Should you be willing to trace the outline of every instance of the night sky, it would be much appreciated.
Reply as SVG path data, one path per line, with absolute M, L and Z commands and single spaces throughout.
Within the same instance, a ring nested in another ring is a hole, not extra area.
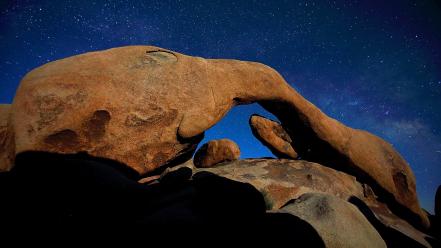
M 0 103 L 11 103 L 20 79 L 30 70 L 47 62 L 85 52 L 127 45 L 154 45 L 186 54 L 210 58 L 230 58 L 262 62 L 278 70 L 290 84 L 304 96 L 332 117 L 350 126 L 367 130 L 391 142 L 410 164 L 417 178 L 417 190 L 423 207 L 432 212 L 435 192 L 441 181 L 441 5 L 435 1 L 382 0 L 350 1 L 237 1 L 210 0 L 198 1 L 92 1 L 56 1 L 52 0 L 38 1 L 0 0 Z M 272 117 L 257 104 L 236 107 L 218 124 L 206 132 L 205 141 L 217 138 L 230 138 L 238 143 L 242 151 L 242 157 L 272 156 L 270 152 L 253 137 L 248 126 L 248 118 L 253 112 Z

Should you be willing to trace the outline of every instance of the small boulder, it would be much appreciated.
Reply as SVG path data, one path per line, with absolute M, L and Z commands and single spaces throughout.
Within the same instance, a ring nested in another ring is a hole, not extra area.
M 319 234 L 327 247 L 386 247 L 386 244 L 380 235 L 358 209 L 353 205 L 334 196 L 317 193 L 307 193 L 302 196 L 280 210 L 279 212 L 292 214 L 304 220 L 313 226 Z
M 240 149 L 236 143 L 228 139 L 222 139 L 218 140 L 214 140 L 210 141 L 202 146 L 196 153 L 194 159 L 194 165 L 199 168 L 204 168 L 211 167 L 219 163 L 226 161 L 232 161 L 237 160 L 240 156 Z
M 253 135 L 261 142 L 270 149 L 273 154 L 279 158 L 290 158 L 295 159 L 299 156 L 291 145 L 292 139 L 280 123 L 271 120 L 261 116 L 256 115 L 252 115 L 249 121 L 250 126 L 252 130 Z

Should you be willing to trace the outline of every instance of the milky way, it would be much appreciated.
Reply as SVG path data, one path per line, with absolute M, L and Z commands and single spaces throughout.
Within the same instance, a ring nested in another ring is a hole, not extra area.
M 350 126 L 367 130 L 391 142 L 410 164 L 417 178 L 417 188 L 422 206 L 432 212 L 435 191 L 441 180 L 441 6 L 434 1 L 409 1 L 405 0 L 385 1 L 212 1 L 52 1 L 23 1 L 13 0 L 0 2 L 0 102 L 10 103 L 21 78 L 31 69 L 50 61 L 85 52 L 126 45 L 143 44 L 155 45 L 187 54 L 211 58 L 231 58 L 261 62 L 276 68 L 294 88 L 329 115 Z M 253 112 L 272 117 L 256 104 L 248 106 L 241 106 L 231 111 L 219 124 L 207 131 L 205 140 L 228 137 L 236 141 L 242 149 L 242 157 L 272 156 L 270 152 L 253 137 L 248 126 L 248 118 Z

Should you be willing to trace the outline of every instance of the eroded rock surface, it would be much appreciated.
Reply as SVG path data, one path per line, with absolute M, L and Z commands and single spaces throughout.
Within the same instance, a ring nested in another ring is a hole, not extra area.
M 14 139 L 13 134 L 10 130 L 10 121 L 9 123 L 11 105 L 7 104 L 0 104 L 0 172 L 4 171 L 8 171 L 12 166 L 15 154 L 14 153 Z
M 374 200 L 362 200 L 355 197 L 350 197 L 349 202 L 356 206 L 376 229 L 380 234 L 388 247 L 428 247 L 426 248 L 437 247 L 432 245 L 428 241 L 434 240 L 434 238 L 416 229 L 410 224 L 393 213 L 390 210 L 384 203 Z
M 369 221 L 378 223 L 375 227 L 380 233 L 384 240 L 389 244 L 403 246 L 400 244 L 414 244 L 418 247 L 432 247 L 426 240 L 429 236 L 423 233 L 392 212 L 387 205 L 379 200 L 373 191 L 368 185 L 359 183 L 354 176 L 314 163 L 301 160 L 273 159 L 246 159 L 225 163 L 221 166 L 213 168 L 195 169 L 195 171 L 208 171 L 232 180 L 249 183 L 258 189 L 264 196 L 268 210 L 276 210 L 281 208 L 292 199 L 296 199 L 306 193 L 312 193 L 329 194 L 357 205 Z M 189 162 L 186 167 L 193 168 Z
M 251 115 L 249 122 L 250 126 L 255 137 L 271 150 L 272 153 L 279 158 L 289 158 L 296 159 L 298 156 L 291 144 L 292 141 L 290 136 L 278 122 L 273 121 L 261 116 L 255 115 Z
M 364 199 L 363 186 L 356 181 L 355 177 L 318 164 L 301 160 L 273 159 L 246 159 L 225 163 L 221 166 L 212 168 L 198 169 L 195 171 L 206 171 L 237 181 L 249 183 L 258 189 L 264 196 L 269 210 L 279 209 L 290 200 L 298 198 L 302 194 L 310 192 L 320 192 L 335 195 L 345 200 L 349 199 L 352 195 Z
M 100 240 L 117 237 L 125 241 L 134 239 L 134 234 L 154 236 L 160 245 L 173 245 L 185 243 L 206 245 L 214 240 L 220 239 L 215 243 L 228 245 L 241 243 L 258 247 L 263 242 L 280 247 L 294 239 L 301 244 L 307 244 L 312 247 L 323 247 L 323 241 L 311 225 L 292 215 L 280 213 L 267 213 L 262 195 L 251 185 L 234 181 L 206 172 L 197 173 L 193 175 L 190 169 L 181 167 L 161 177 L 159 182 L 147 185 L 139 183 L 130 176 L 122 173 L 118 167 L 108 160 L 97 160 L 94 156 L 64 155 L 44 153 L 22 153 L 17 158 L 15 167 L 9 172 L 0 173 L 0 193 L 2 201 L 0 205 L 0 219 L 4 227 L 2 239 L 3 242 L 17 233 L 16 225 L 20 227 L 20 235 L 27 235 L 60 233 L 59 238 L 71 240 Z M 298 230 L 294 234 L 289 228 Z
M 203 168 L 211 167 L 219 163 L 227 161 L 232 161 L 237 160 L 240 156 L 240 150 L 237 144 L 231 140 L 227 139 L 222 139 L 218 140 L 212 140 L 203 145 L 196 153 L 194 157 L 194 164 L 196 167 Z
M 358 209 L 351 204 L 334 196 L 316 193 L 308 193 L 303 195 L 277 212 L 289 213 L 301 218 L 313 226 L 317 231 L 325 243 L 326 247 L 332 248 L 355 247 L 386 247 L 386 244 L 380 235 Z
M 6 146 L 10 148 L 8 152 L 16 154 L 27 151 L 43 151 L 59 153 L 70 153 L 85 152 L 93 156 L 109 158 L 124 163 L 141 174 L 145 174 L 165 164 L 170 164 L 178 158 L 189 158 L 200 140 L 203 132 L 215 124 L 235 105 L 257 102 L 276 116 L 292 138 L 294 150 L 303 158 L 345 171 L 370 184 L 379 194 L 393 202 L 397 202 L 397 208 L 420 226 L 428 226 L 428 219 L 421 209 L 416 195 L 415 178 L 406 162 L 389 143 L 367 132 L 350 128 L 327 116 L 299 94 L 272 68 L 258 63 L 233 60 L 209 59 L 188 56 L 161 48 L 146 46 L 129 46 L 88 53 L 52 62 L 33 70 L 24 77 L 18 89 L 12 105 L 10 140 Z

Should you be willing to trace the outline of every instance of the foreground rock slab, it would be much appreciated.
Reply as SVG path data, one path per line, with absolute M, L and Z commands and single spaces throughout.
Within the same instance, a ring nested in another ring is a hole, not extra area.
M 238 146 L 234 141 L 227 139 L 221 139 L 219 140 L 212 140 L 201 146 L 201 147 L 196 153 L 194 157 L 194 164 L 196 167 L 203 168 L 211 167 L 219 163 L 227 161 L 233 161 L 239 159 L 240 155 L 240 150 Z
M 148 185 L 136 182 L 130 175 L 121 172 L 120 167 L 108 160 L 98 160 L 91 156 L 63 155 L 44 153 L 23 153 L 17 157 L 15 166 L 11 171 L 0 173 L 0 194 L 2 201 L 0 205 L 0 218 L 5 229 L 2 233 L 2 242 L 17 233 L 16 226 L 20 228 L 20 235 L 30 235 L 41 234 L 42 242 L 49 232 L 65 239 L 90 241 L 90 239 L 100 241 L 117 238 L 126 241 L 134 239 L 134 234 L 141 236 L 148 234 L 156 239 L 161 246 L 188 243 L 205 245 L 219 238 L 220 233 L 225 236 L 215 243 L 224 242 L 226 246 L 240 242 L 248 245 L 256 243 L 258 248 L 264 241 L 271 245 L 282 246 L 294 238 L 299 244 L 307 244 L 313 247 L 323 247 L 323 242 L 313 227 L 306 222 L 292 215 L 279 213 L 267 213 L 262 195 L 251 185 L 234 181 L 206 172 L 202 172 L 192 175 L 191 169 L 182 167 L 163 176 L 156 183 Z M 287 227 L 297 229 L 297 233 L 292 233 Z M 18 242 L 14 237 L 10 241 Z M 54 238 L 52 234 L 47 241 Z
M 425 247 L 429 248 L 434 247 L 439 247 L 435 244 L 439 242 L 433 237 L 416 229 L 406 221 L 400 218 L 390 211 L 390 210 L 385 204 L 375 200 L 361 200 L 355 197 L 350 197 L 349 202 L 356 206 L 376 229 L 381 235 L 388 247 Z
M 432 247 L 427 241 L 430 237 L 414 227 L 405 220 L 393 213 L 385 203 L 379 201 L 375 193 L 368 185 L 359 183 L 356 178 L 346 173 L 342 172 L 314 163 L 301 160 L 273 159 L 246 159 L 220 164 L 222 165 L 214 168 L 193 169 L 195 172 L 200 171 L 208 171 L 221 176 L 237 181 L 249 183 L 258 189 L 264 196 L 268 210 L 277 210 L 281 208 L 292 199 L 296 199 L 306 193 L 319 193 L 332 195 L 341 199 L 355 204 L 372 223 L 377 223 L 375 226 L 387 244 L 406 244 L 418 247 Z M 185 166 L 190 168 L 194 168 L 189 162 Z
M 292 199 L 296 199 L 305 193 L 314 192 L 320 192 L 335 195 L 347 201 L 351 196 L 355 196 L 364 199 L 364 190 L 362 185 L 356 181 L 355 177 L 318 164 L 301 160 L 273 159 L 246 159 L 225 163 L 213 168 L 197 169 L 194 171 L 206 171 L 237 181 L 249 183 L 258 189 L 264 196 L 269 210 L 278 209 Z
M 340 170 L 348 172 L 377 189 L 378 193 L 391 202 L 398 202 L 397 206 L 418 226 L 427 227 L 429 222 L 419 205 L 416 193 L 415 178 L 407 163 L 390 144 L 376 136 L 364 131 L 350 128 L 329 117 L 295 91 L 274 69 L 259 63 L 232 60 L 208 59 L 188 56 L 161 48 L 148 46 L 129 46 L 88 53 L 52 62 L 33 70 L 22 79 L 12 105 L 11 122 L 8 137 L 14 137 L 8 144 L 8 154 L 17 154 L 27 151 L 42 151 L 66 154 L 81 152 L 122 162 L 140 174 L 146 174 L 164 165 L 190 158 L 202 136 L 203 132 L 215 124 L 235 105 L 257 102 L 276 116 L 292 138 L 295 151 L 304 159 L 333 167 L 338 165 Z
M 326 247 L 332 248 L 357 247 L 388 247 L 380 235 L 358 209 L 353 205 L 337 197 L 325 194 L 313 193 L 308 193 L 303 195 L 277 212 L 288 213 L 297 216 L 311 224 L 317 231 L 325 243 Z

